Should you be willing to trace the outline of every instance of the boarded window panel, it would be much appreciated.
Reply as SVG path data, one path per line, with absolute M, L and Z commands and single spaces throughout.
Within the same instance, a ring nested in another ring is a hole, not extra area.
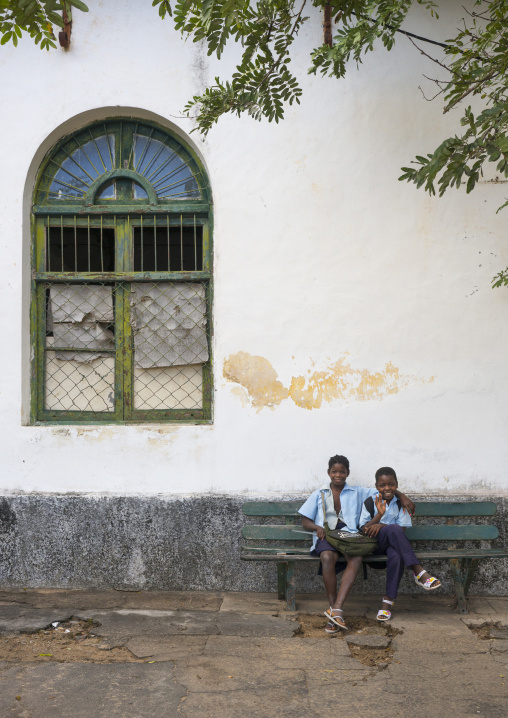
M 134 409 L 141 410 L 188 409 L 201 409 L 203 405 L 203 370 L 201 364 L 181 367 L 165 367 L 148 369 L 134 368 Z
M 208 360 L 208 344 L 206 330 L 206 302 L 204 285 L 200 283 L 164 282 L 153 284 L 148 282 L 131 284 L 131 323 L 134 339 L 134 363 L 136 367 L 149 368 L 200 364 Z

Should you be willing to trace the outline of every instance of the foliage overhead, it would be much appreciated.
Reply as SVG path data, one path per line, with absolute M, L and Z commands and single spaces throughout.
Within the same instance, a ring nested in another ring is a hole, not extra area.
M 242 45 L 242 55 L 231 80 L 218 79 L 200 95 L 195 95 L 185 108 L 188 114 L 195 112 L 198 130 L 205 135 L 222 115 L 247 113 L 257 119 L 264 117 L 277 122 L 283 118 L 285 107 L 299 101 L 302 91 L 297 79 L 290 69 L 295 38 L 309 17 L 306 13 L 322 12 L 324 5 L 330 5 L 335 31 L 331 47 L 323 43 L 311 52 L 309 72 L 342 79 L 352 64 L 359 65 L 367 54 L 380 45 L 390 51 L 397 40 L 411 43 L 433 63 L 440 77 L 427 78 L 435 88 L 434 98 L 442 96 L 445 113 L 462 106 L 462 115 L 457 134 L 444 140 L 433 152 L 415 158 L 411 166 L 402 168 L 401 180 L 412 182 L 432 195 L 463 186 L 470 193 L 482 176 L 485 162 L 494 163 L 498 176 L 508 179 L 508 0 L 469 0 L 461 9 L 462 16 L 454 35 L 444 43 L 427 44 L 426 39 L 411 34 L 409 13 L 416 6 L 420 6 L 438 21 L 438 5 L 430 0 L 284 0 L 173 0 L 152 0 L 161 17 L 173 14 L 176 27 L 184 35 L 207 45 L 209 55 L 221 56 L 228 42 Z M 494 286 L 508 285 L 508 269 L 494 277 Z M 469 103 L 474 100 L 475 112 Z
M 331 47 L 323 43 L 312 51 L 309 60 L 309 73 L 339 78 L 378 46 L 391 50 L 397 40 L 411 43 L 433 63 L 439 77 L 427 78 L 435 89 L 433 100 L 441 96 L 445 113 L 460 107 L 462 113 L 456 134 L 444 140 L 433 152 L 416 157 L 411 166 L 402 168 L 401 180 L 411 182 L 433 195 L 441 195 L 451 187 L 464 187 L 467 193 L 472 191 L 482 176 L 485 163 L 493 163 L 500 179 L 508 178 L 508 0 L 465 0 L 458 22 L 454 35 L 443 43 L 412 34 L 410 11 L 418 6 L 438 21 L 438 4 L 432 0 L 278 0 L 151 0 L 162 18 L 173 16 L 176 29 L 194 41 L 204 43 L 209 54 L 221 58 L 228 44 L 241 47 L 241 59 L 229 80 L 218 79 L 200 95 L 194 95 L 184 110 L 195 117 L 197 130 L 206 135 L 223 114 L 231 113 L 278 122 L 284 117 L 285 108 L 300 101 L 302 89 L 291 67 L 297 35 L 313 13 L 322 15 L 324 6 L 330 7 L 335 32 Z M 0 0 L 0 44 L 12 41 L 15 46 L 25 31 L 43 48 L 56 47 L 52 25 L 62 25 L 61 12 L 65 6 L 87 11 L 87 6 L 80 0 Z M 508 269 L 494 277 L 494 286 L 508 285 Z
M 15 47 L 25 31 L 43 49 L 56 48 L 55 36 L 53 30 L 53 24 L 63 28 L 64 23 L 61 14 L 65 8 L 71 10 L 71 6 L 84 12 L 88 12 L 88 7 L 80 0 L 0 0 L 0 45 L 4 45 L 11 41 Z

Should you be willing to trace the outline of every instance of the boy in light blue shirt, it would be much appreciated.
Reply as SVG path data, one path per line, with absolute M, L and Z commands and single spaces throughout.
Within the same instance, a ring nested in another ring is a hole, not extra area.
M 374 554 L 386 554 L 387 558 L 386 593 L 383 599 L 382 609 L 378 611 L 377 620 L 382 621 L 390 620 L 391 616 L 390 608 L 393 604 L 397 596 L 399 584 L 406 566 L 412 569 L 416 584 L 426 590 L 433 590 L 441 586 L 440 581 L 425 571 L 420 564 L 404 532 L 406 527 L 411 526 L 411 517 L 403 508 L 395 493 L 399 487 L 395 471 L 390 467 L 381 467 L 375 474 L 377 494 L 366 499 L 363 505 L 359 523 L 360 529 L 365 535 L 377 538 L 378 548 Z

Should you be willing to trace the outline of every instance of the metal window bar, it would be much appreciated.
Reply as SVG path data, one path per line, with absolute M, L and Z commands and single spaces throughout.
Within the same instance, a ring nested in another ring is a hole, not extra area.
M 127 168 L 131 167 L 131 162 L 132 160 L 132 165 L 133 167 L 134 140 L 134 136 L 137 135 L 138 125 L 140 124 L 136 123 L 134 132 L 132 138 L 133 136 L 133 140 L 131 143 L 131 147 L 129 155 L 127 162 Z
M 61 216 L 60 221 L 60 233 L 61 255 L 61 270 L 63 273 L 64 269 L 64 248 L 63 227 L 63 216 Z
M 196 226 L 196 217 L 194 214 L 194 266 L 194 271 L 197 271 L 197 247 Z
M 143 226 L 143 215 L 141 215 L 141 238 L 140 242 L 141 246 L 141 271 L 144 271 L 144 247 Z
M 89 133 L 92 140 L 96 148 L 99 157 L 103 166 L 105 172 L 106 170 L 107 172 L 107 168 L 102 157 L 100 150 L 95 138 L 92 133 L 90 129 L 89 128 Z
M 105 136 L 108 147 L 111 163 L 112 170 L 115 166 L 115 164 L 111 150 L 110 142 L 108 132 L 106 128 L 106 127 L 105 123 L 103 126 L 104 128 Z
M 161 143 L 161 147 L 159 149 L 154 155 L 146 167 L 143 171 L 143 176 L 146 176 L 146 173 L 150 171 L 150 169 L 156 161 L 157 159 L 165 148 L 167 148 L 166 144 Z
M 78 255 L 77 248 L 77 228 L 76 217 L 74 214 L 74 259 L 75 271 L 77 274 L 77 259 Z
M 173 151 L 171 155 L 159 166 L 161 167 L 156 168 L 152 174 L 147 177 L 148 181 L 152 182 L 153 185 L 154 181 L 152 178 L 155 178 L 159 173 L 163 171 L 168 164 L 177 154 L 177 152 Z
M 60 169 L 71 177 L 75 179 L 77 182 L 89 187 L 90 185 L 83 181 L 83 179 L 79 177 L 74 174 L 68 169 L 64 167 L 62 163 L 58 163 L 53 159 L 51 159 L 51 163 L 52 162 Z M 58 183 L 59 180 L 55 178 Z M 72 157 L 70 157 L 70 158 L 73 162 Z
M 91 160 L 84 148 L 80 143 L 76 136 L 73 138 L 77 144 L 79 148 L 95 171 L 98 177 L 100 173 L 97 169 Z
M 156 223 L 157 219 L 156 215 L 154 215 L 154 267 L 156 272 L 157 270 L 157 225 Z
M 101 215 L 100 220 L 100 248 L 101 268 L 101 272 L 104 271 L 103 262 L 103 215 Z
M 180 257 L 181 271 L 183 271 L 183 217 L 184 216 L 180 215 Z
M 88 176 L 92 183 L 94 180 L 84 167 L 81 166 L 73 156 L 69 154 L 65 148 L 66 147 L 62 147 L 62 150 L 67 156 L 82 172 Z
M 45 262 L 47 269 L 47 271 L 51 271 L 50 262 L 50 218 L 48 214 L 47 218 L 46 229 L 46 262 Z
M 167 228 L 167 250 L 168 272 L 171 271 L 170 254 L 170 230 L 169 219 L 169 215 L 166 216 Z
M 140 158 L 139 159 L 135 167 L 135 171 L 139 171 L 138 169 L 142 164 L 145 155 L 148 149 L 154 129 L 152 128 L 149 135 L 148 135 L 146 143 Z
M 90 255 L 90 217 L 88 214 L 88 227 L 87 225 L 88 231 L 88 241 L 87 245 L 88 253 L 88 272 L 90 272 L 91 271 L 90 266 L 91 268 Z

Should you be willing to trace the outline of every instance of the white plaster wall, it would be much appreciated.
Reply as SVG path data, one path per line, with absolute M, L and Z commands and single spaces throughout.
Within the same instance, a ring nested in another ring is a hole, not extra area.
M 342 82 L 306 76 L 309 50 L 321 40 L 320 18 L 316 17 L 299 40 L 298 71 L 305 91 L 301 106 L 289 109 L 286 121 L 278 125 L 225 117 L 204 142 L 194 133 L 191 140 L 208 168 L 215 200 L 215 417 L 211 426 L 27 427 L 28 393 L 29 206 L 34 177 L 43 155 L 60 136 L 95 118 L 132 112 L 161 121 L 185 134 L 193 125 L 180 114 L 187 100 L 217 74 L 226 76 L 235 52 L 227 53 L 223 65 L 207 59 L 202 49 L 179 38 L 169 21 L 161 22 L 148 0 L 89 0 L 90 14 L 75 13 L 71 51 L 42 52 L 25 39 L 18 48 L 0 47 L 2 167 L 0 199 L 0 317 L 2 332 L 0 387 L 0 437 L 4 490 L 136 493 L 238 493 L 307 492 L 321 484 L 330 454 L 343 453 L 351 459 L 353 480 L 369 485 L 378 465 L 394 465 L 407 491 L 501 493 L 506 491 L 505 468 L 508 461 L 507 420 L 508 290 L 491 290 L 491 277 L 508 263 L 507 212 L 494 213 L 508 194 L 507 185 L 483 183 L 468 198 L 462 190 L 436 200 L 397 180 L 401 168 L 417 154 L 432 150 L 454 128 L 458 115 L 443 118 L 440 104 L 424 102 L 417 86 L 433 69 L 404 38 L 390 55 L 379 50 Z M 271 407 L 254 406 L 247 390 L 223 377 L 223 362 L 240 351 L 266 359 L 287 389 L 292 378 L 328 370 L 327 392 L 336 380 L 329 367 L 341 360 L 350 367 L 350 387 L 318 408 L 301 408 L 290 397 Z M 359 370 L 383 376 L 388 362 L 399 370 L 398 392 L 358 398 L 352 390 Z M 448 33 L 418 11 L 407 29 L 445 39 Z M 460 1 L 446 4 L 445 19 L 453 28 L 460 13 Z

